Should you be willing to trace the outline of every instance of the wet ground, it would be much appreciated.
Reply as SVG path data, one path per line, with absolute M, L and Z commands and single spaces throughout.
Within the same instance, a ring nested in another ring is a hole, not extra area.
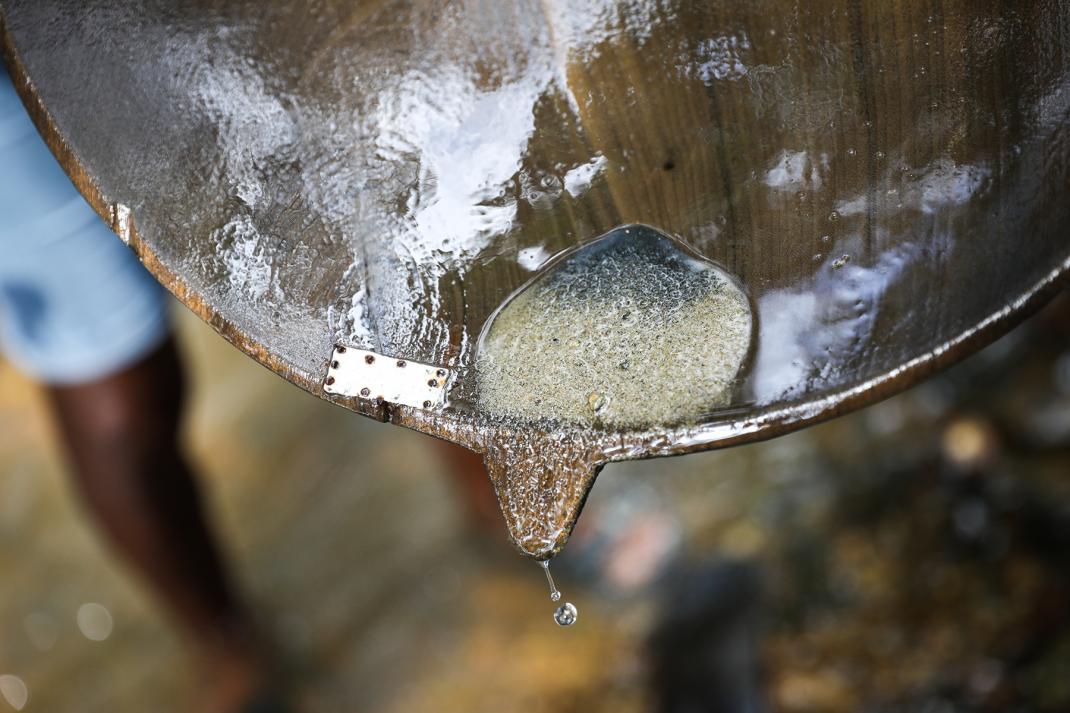
M 318 711 L 644 711 L 657 709 L 747 711 L 1065 711 L 1070 705 L 1070 303 L 1066 299 L 1002 341 L 934 380 L 862 412 L 771 442 L 706 454 L 612 466 L 603 471 L 573 541 L 554 565 L 558 585 L 581 612 L 578 624 L 567 630 L 554 626 L 542 572 L 510 551 L 503 533 L 474 527 L 430 438 L 358 417 L 306 395 L 245 358 L 185 313 L 178 322 L 195 381 L 188 442 L 208 481 L 219 528 L 265 623 L 284 645 L 303 710 Z M 0 364 L 0 712 L 29 698 L 22 710 L 53 713 L 183 711 L 192 685 L 179 641 L 138 587 L 99 543 L 66 484 L 43 401 L 32 385 Z

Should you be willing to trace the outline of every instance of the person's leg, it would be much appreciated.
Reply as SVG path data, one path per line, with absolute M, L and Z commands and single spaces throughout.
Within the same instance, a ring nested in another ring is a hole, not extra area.
M 0 353 L 48 389 L 72 467 L 72 476 L 90 512 L 119 553 L 150 586 L 196 648 L 215 684 L 204 687 L 215 695 L 213 703 L 198 710 L 239 712 L 270 680 L 253 639 L 249 618 L 229 585 L 208 528 L 195 482 L 177 444 L 183 393 L 181 366 L 170 335 L 167 294 L 79 195 L 36 132 L 0 62 L 0 266 Z
M 174 342 L 169 339 L 145 358 L 117 373 L 89 383 L 48 387 L 58 425 L 71 462 L 73 479 L 91 514 L 116 550 L 151 587 L 188 636 L 215 680 L 214 696 L 219 710 L 226 710 L 266 686 L 267 673 L 248 616 L 227 579 L 219 552 L 213 542 L 197 486 L 178 444 L 183 398 L 183 374 Z
M 142 573 L 186 628 L 206 639 L 231 616 L 235 600 L 226 582 L 218 555 L 208 533 L 195 484 L 176 441 L 182 402 L 182 374 L 173 343 L 168 341 L 143 360 L 118 373 L 90 383 L 47 387 L 59 426 L 71 460 L 73 479 L 95 519 L 125 558 Z

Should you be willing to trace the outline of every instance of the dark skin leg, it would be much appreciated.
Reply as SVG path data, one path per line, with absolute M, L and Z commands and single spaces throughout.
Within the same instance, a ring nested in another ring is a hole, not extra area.
M 196 483 L 178 444 L 184 393 L 183 372 L 174 343 L 170 339 L 152 353 L 126 370 L 92 383 L 49 387 L 51 402 L 72 467 L 74 481 L 90 513 L 113 546 L 156 595 L 189 638 L 215 682 L 210 710 L 230 712 L 265 684 L 267 676 L 248 615 L 230 585 L 207 523 Z

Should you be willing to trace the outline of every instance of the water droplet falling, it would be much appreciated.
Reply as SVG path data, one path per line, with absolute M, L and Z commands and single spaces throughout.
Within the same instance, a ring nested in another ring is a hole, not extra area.
M 553 616 L 556 623 L 560 626 L 565 627 L 573 625 L 576 621 L 578 617 L 578 612 L 575 606 L 569 602 L 565 602 L 558 607 L 554 612 Z M 545 573 L 550 591 L 550 600 L 556 602 L 561 599 L 561 592 L 557 589 L 549 569 L 549 560 L 542 560 L 539 563 Z
M 554 619 L 557 624 L 564 627 L 573 625 L 576 621 L 578 617 L 578 613 L 576 608 L 573 604 L 566 602 L 556 609 L 554 613 Z

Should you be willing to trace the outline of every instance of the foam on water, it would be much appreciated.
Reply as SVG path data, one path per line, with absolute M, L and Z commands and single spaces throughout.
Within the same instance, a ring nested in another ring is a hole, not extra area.
M 677 241 L 647 226 L 625 226 L 549 263 L 499 310 L 481 336 L 476 361 L 479 407 L 507 427 L 491 435 L 481 449 L 512 540 L 524 553 L 544 561 L 562 549 L 600 467 L 607 461 L 604 448 L 605 430 L 684 425 L 727 403 L 751 347 L 753 323 L 749 301 L 740 286 L 715 264 L 697 256 Z
M 476 363 L 480 407 L 494 416 L 534 421 L 548 419 L 558 424 L 636 427 L 687 423 L 728 402 L 733 384 L 749 350 L 752 336 L 752 315 L 747 297 L 734 280 L 712 263 L 693 255 L 670 237 L 646 226 L 621 227 L 555 262 L 505 304 L 482 336 Z

